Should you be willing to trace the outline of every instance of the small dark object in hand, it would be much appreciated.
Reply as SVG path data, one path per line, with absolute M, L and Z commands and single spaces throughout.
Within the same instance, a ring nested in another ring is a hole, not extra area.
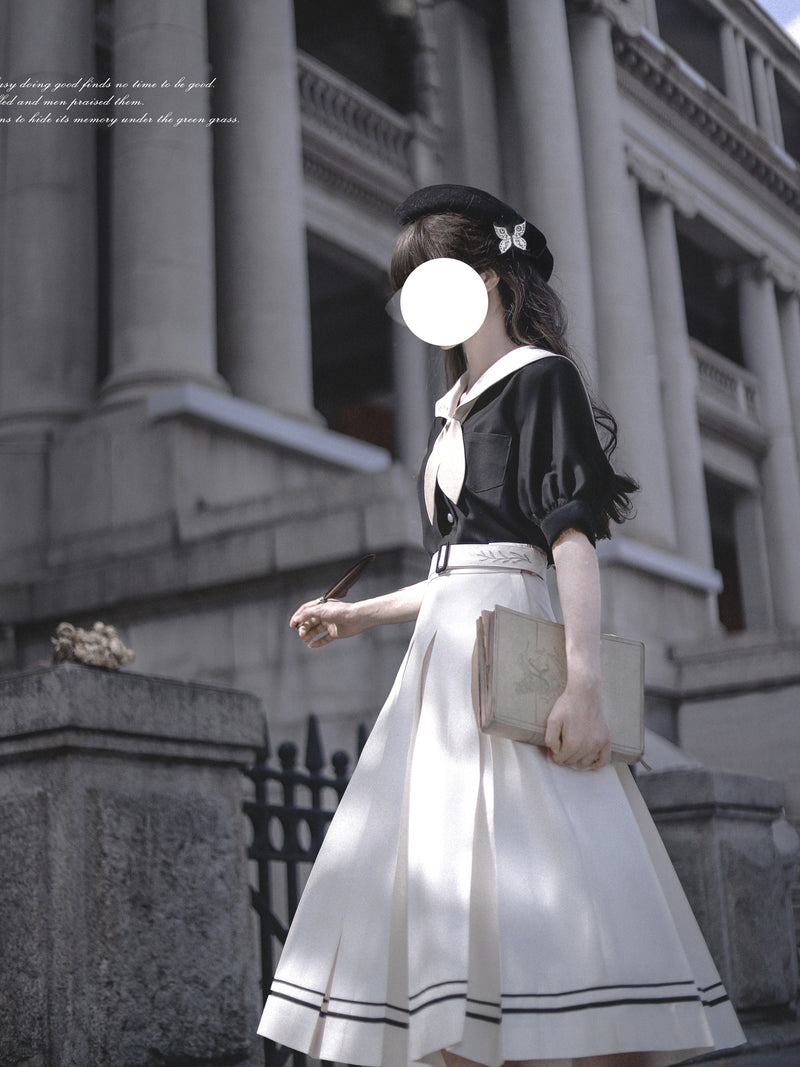
M 341 578 L 325 593 L 321 596 L 319 602 L 322 603 L 330 599 L 339 598 L 346 596 L 349 590 L 361 576 L 364 571 L 375 559 L 375 554 L 370 553 L 363 556 L 347 571 L 345 575 Z

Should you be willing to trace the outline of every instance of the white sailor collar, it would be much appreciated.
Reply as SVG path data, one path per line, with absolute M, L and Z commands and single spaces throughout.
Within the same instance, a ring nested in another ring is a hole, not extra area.
M 524 366 L 546 356 L 554 356 L 552 352 L 527 345 L 512 350 L 504 355 L 489 367 L 473 384 L 467 391 L 462 393 L 469 372 L 464 373 L 450 390 L 435 403 L 435 416 L 450 420 L 460 407 L 473 401 L 490 387 Z

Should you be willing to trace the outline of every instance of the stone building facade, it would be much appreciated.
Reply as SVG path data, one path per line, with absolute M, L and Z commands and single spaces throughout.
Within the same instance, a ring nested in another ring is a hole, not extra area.
M 800 662 L 800 50 L 751 0 L 166 0 L 14 0 L 1 8 L 2 78 L 161 84 L 181 76 L 199 86 L 182 101 L 187 125 L 109 123 L 116 105 L 96 106 L 94 123 L 0 123 L 2 254 L 0 265 L 0 607 L 2 668 L 15 669 L 46 659 L 50 634 L 60 619 L 113 621 L 133 648 L 140 671 L 245 688 L 263 698 L 275 738 L 296 732 L 309 711 L 320 713 L 328 744 L 350 743 L 356 721 L 373 719 L 403 654 L 408 627 L 371 631 L 358 640 L 310 654 L 286 625 L 292 607 L 321 591 L 360 553 L 374 550 L 379 558 L 358 589 L 365 596 L 420 579 L 427 567 L 419 542 L 414 476 L 442 380 L 436 355 L 385 316 L 386 268 L 396 233 L 391 208 L 419 185 L 447 179 L 488 188 L 518 207 L 546 232 L 556 257 L 555 283 L 569 306 L 572 343 L 596 393 L 622 424 L 618 463 L 642 482 L 636 517 L 601 547 L 605 629 L 646 640 L 649 723 L 711 766 L 781 778 L 800 819 L 797 733 Z M 151 88 L 145 105 L 154 115 L 174 107 L 173 90 Z

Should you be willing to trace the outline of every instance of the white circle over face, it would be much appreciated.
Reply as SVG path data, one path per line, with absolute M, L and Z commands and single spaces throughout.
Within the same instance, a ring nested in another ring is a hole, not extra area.
M 437 258 L 422 263 L 410 274 L 401 290 L 400 309 L 405 323 L 413 333 L 427 343 L 447 348 L 460 344 L 474 335 L 484 322 L 488 309 L 488 294 L 483 279 L 472 267 L 462 261 L 449 258 Z

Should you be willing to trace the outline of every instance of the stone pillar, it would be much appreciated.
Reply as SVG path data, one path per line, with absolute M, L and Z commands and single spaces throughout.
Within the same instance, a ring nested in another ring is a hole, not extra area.
M 111 373 L 103 391 L 105 401 L 138 399 L 159 386 L 187 380 L 214 387 L 223 385 L 216 373 L 211 144 L 211 131 L 203 124 L 178 126 L 156 122 L 151 125 L 117 125 L 112 129 L 113 194 L 113 285 Z M 192 0 L 175 0 L 167 6 L 157 0 L 116 0 L 114 27 L 114 80 L 133 84 L 135 80 L 159 84 L 183 74 L 188 84 L 209 82 L 205 5 Z M 208 119 L 209 110 L 208 90 L 195 89 L 180 96 L 180 109 L 184 117 Z M 148 89 L 147 110 L 155 119 L 176 109 L 175 89 Z
M 39 111 L 52 116 L 50 124 L 13 123 L 3 127 L 2 206 L 3 237 L 0 267 L 2 290 L 0 297 L 0 433 L 39 432 L 84 411 L 93 398 L 97 368 L 95 132 L 91 126 L 57 122 L 66 109 L 42 106 Z M 94 0 L 78 0 L 69 6 L 50 0 L 13 0 L 3 8 L 6 27 L 4 76 L 12 81 L 74 82 L 94 70 Z M 81 96 L 80 90 L 61 90 L 56 93 L 19 89 L 20 98 Z M 24 113 L 4 106 L 8 118 Z
M 516 144 L 525 196 L 519 207 L 546 234 L 556 262 L 552 283 L 564 300 L 570 319 L 570 341 L 597 387 L 597 363 L 594 327 L 595 318 L 588 231 L 585 210 L 584 178 L 565 11 L 563 0 L 541 3 L 528 0 L 508 0 L 509 78 L 519 121 Z
M 0 994 L 0 1062 L 94 1066 L 164 1063 L 258 1063 L 256 1030 L 259 1006 L 255 929 L 250 901 L 242 769 L 263 743 L 264 716 L 256 697 L 230 690 L 67 664 L 0 678 L 0 902 L 4 928 Z
M 643 221 L 663 394 L 664 417 L 678 548 L 684 557 L 705 567 L 714 567 L 696 402 L 697 378 L 696 364 L 689 348 L 682 281 L 672 205 L 664 198 L 648 197 L 644 202 Z
M 679 769 L 638 776 L 637 781 L 735 1008 L 742 1010 L 763 1011 L 789 1007 L 795 1000 L 798 980 L 797 957 L 790 903 L 790 884 L 798 853 L 798 837 L 783 815 L 783 785 L 777 781 L 703 769 Z
M 784 364 L 786 369 L 794 430 L 799 462 L 800 460 L 800 294 L 792 291 L 780 301 L 779 308 Z
M 313 398 L 308 277 L 303 198 L 303 180 L 295 39 L 292 0 L 235 0 L 212 0 L 209 7 L 211 53 L 215 75 L 214 112 L 239 119 L 236 125 L 219 125 L 214 141 L 220 370 L 238 396 L 281 412 L 309 419 L 313 413 Z
M 755 109 L 747 50 L 747 45 L 744 37 L 739 30 L 735 30 L 735 39 L 737 50 L 739 55 L 740 77 L 744 92 L 744 99 L 745 111 L 743 118 L 750 126 L 755 126 L 756 122 Z
M 750 68 L 757 125 L 759 129 L 768 140 L 774 141 L 775 137 L 772 108 L 768 87 L 766 66 L 764 57 L 759 52 L 751 52 L 750 57 Z
M 770 629 L 776 625 L 770 583 L 770 567 L 764 523 L 763 500 L 759 492 L 744 490 L 736 498 L 734 504 L 734 532 L 739 568 L 739 576 L 746 629 L 752 631 Z
M 760 264 L 743 272 L 739 282 L 739 292 L 742 348 L 747 366 L 758 376 L 762 419 L 770 438 L 768 451 L 761 465 L 765 522 L 776 625 L 789 627 L 800 624 L 800 540 L 797 535 L 800 525 L 800 472 L 792 422 L 792 416 L 774 284 Z
M 433 415 L 433 406 L 429 384 L 430 348 L 406 327 L 398 323 L 392 323 L 392 349 L 395 410 L 395 433 L 397 452 L 400 460 L 415 471 L 418 467 L 424 455 Z
M 770 61 L 765 60 L 765 71 L 771 118 L 772 137 L 775 144 L 782 149 L 785 145 L 784 140 L 783 127 L 778 98 L 774 67 Z
M 442 105 L 444 119 L 442 135 L 442 180 L 460 182 L 499 193 L 501 189 L 500 150 L 497 129 L 497 116 L 492 59 L 487 21 L 460 0 L 445 0 L 434 8 L 439 57 Z
M 726 21 L 721 25 L 721 40 L 723 65 L 726 95 L 744 123 L 752 124 L 754 114 L 751 88 L 746 62 L 742 63 L 743 57 L 740 48 L 740 36 L 732 24 Z
M 672 550 L 675 546 L 675 523 L 660 395 L 659 371 L 647 275 L 647 266 L 636 182 L 626 171 L 610 22 L 602 15 L 577 12 L 570 22 L 577 107 L 581 133 L 591 251 L 601 398 L 607 403 L 621 424 L 618 465 L 635 476 L 643 488 L 637 496 L 637 515 L 627 527 L 653 545 Z

